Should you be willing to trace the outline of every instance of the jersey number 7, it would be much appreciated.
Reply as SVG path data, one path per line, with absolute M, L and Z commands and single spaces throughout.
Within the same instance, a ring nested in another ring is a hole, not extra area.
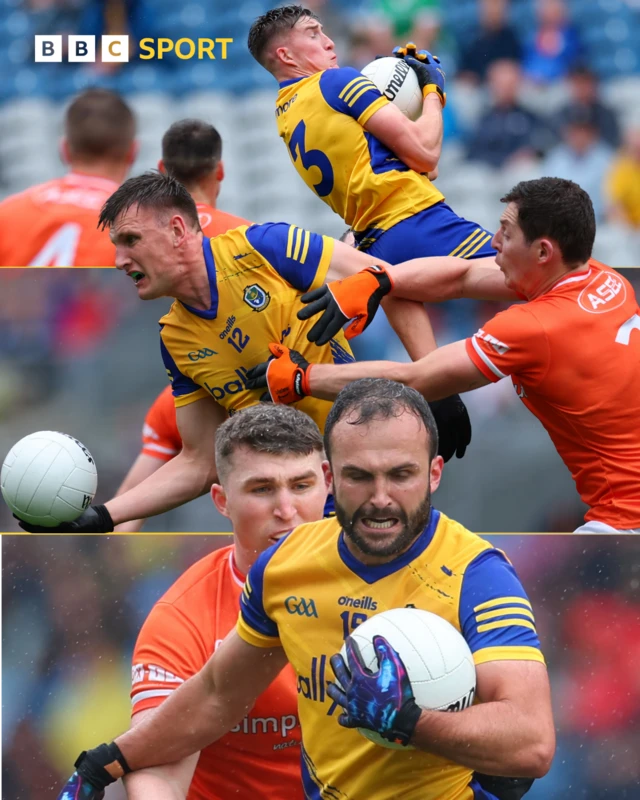
M 301 120 L 294 130 L 289 143 L 289 148 L 293 161 L 296 162 L 299 156 L 302 164 L 305 170 L 309 170 L 313 166 L 317 167 L 321 176 L 321 180 L 313 185 L 313 188 L 320 197 L 324 197 L 330 194 L 333 188 L 334 182 L 334 173 L 330 162 L 327 156 L 320 150 L 316 149 L 306 150 L 305 145 L 305 141 L 306 127 L 304 121 Z

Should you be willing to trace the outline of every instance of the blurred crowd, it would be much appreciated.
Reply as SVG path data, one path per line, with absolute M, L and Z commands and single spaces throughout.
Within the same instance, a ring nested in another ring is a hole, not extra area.
M 79 750 L 109 739 L 129 725 L 130 656 L 139 627 L 156 599 L 185 568 L 227 540 L 220 537 L 133 537 L 75 538 L 3 537 L 3 795 L 18 800 L 42 800 L 67 778 Z M 551 771 L 527 796 L 533 800 L 632 800 L 640 795 L 640 687 L 636 666 L 640 651 L 640 540 L 599 537 L 510 537 L 489 537 L 511 558 L 531 599 L 551 678 L 559 748 Z M 109 800 L 121 800 L 122 794 L 109 792 Z

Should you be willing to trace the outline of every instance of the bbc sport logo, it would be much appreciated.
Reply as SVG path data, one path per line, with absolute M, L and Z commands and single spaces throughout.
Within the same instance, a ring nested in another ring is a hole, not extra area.
M 164 55 L 174 52 L 177 57 L 183 60 L 196 59 L 226 60 L 228 55 L 228 45 L 233 43 L 233 38 L 200 38 L 196 40 L 185 38 L 174 40 L 166 38 L 143 38 L 139 44 L 139 52 L 135 55 L 139 60 L 163 59 Z M 100 37 L 101 59 L 103 63 L 129 62 L 129 35 L 104 35 Z M 67 43 L 67 61 L 72 62 L 96 62 L 96 35 L 69 35 Z M 63 35 L 35 35 L 35 62 L 63 62 Z

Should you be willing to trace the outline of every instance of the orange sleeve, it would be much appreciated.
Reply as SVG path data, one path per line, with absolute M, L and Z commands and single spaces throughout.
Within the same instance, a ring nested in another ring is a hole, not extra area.
M 486 378 L 494 382 L 508 376 L 515 375 L 525 378 L 532 383 L 538 383 L 546 374 L 549 362 L 549 344 L 543 327 L 527 306 L 513 306 L 491 319 L 471 337 L 466 340 L 466 349 L 469 357 Z
M 132 704 L 132 714 L 159 706 L 169 694 L 203 667 L 210 655 L 196 625 L 172 604 L 161 600 L 155 605 L 144 624 L 137 639 L 133 655 L 131 700 Z
M 150 408 L 144 421 L 142 440 L 142 453 L 164 461 L 169 461 L 182 450 L 182 441 L 177 427 L 175 405 L 170 386 L 167 386 L 156 399 Z

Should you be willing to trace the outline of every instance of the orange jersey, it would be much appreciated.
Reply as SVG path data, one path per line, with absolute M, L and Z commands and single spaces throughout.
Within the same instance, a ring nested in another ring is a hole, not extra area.
M 199 561 L 184 573 L 155 605 L 141 630 L 134 650 L 132 676 L 132 714 L 156 707 L 185 680 L 199 671 L 219 644 L 236 625 L 244 579 L 233 563 L 233 545 L 217 550 Z M 297 713 L 296 679 L 292 667 L 288 665 L 259 698 L 250 713 L 231 731 L 201 752 L 187 800 L 250 800 L 263 797 L 273 800 L 303 800 L 300 761 L 301 734 Z
M 110 240 L 108 231 L 101 231 L 97 227 L 100 210 L 110 195 L 118 188 L 118 184 L 108 179 L 75 173 L 70 173 L 64 177 L 35 186 L 5 199 L 0 205 L 0 266 L 115 266 L 115 248 Z
M 150 408 L 144 421 L 142 441 L 142 453 L 164 461 L 169 461 L 182 450 L 182 441 L 177 426 L 175 405 L 171 388 L 169 384 L 158 396 Z
M 244 219 L 214 208 L 209 205 L 201 203 L 196 204 L 201 227 L 205 236 L 211 238 L 243 225 L 252 225 L 252 223 Z
M 559 454 L 571 472 L 582 500 L 590 507 L 585 519 L 600 521 L 620 530 L 640 528 L 640 332 L 640 310 L 631 284 L 616 271 L 592 259 L 585 270 L 561 279 L 545 294 L 523 305 L 515 305 L 498 314 L 466 342 L 467 353 L 478 368 L 491 382 L 510 375 L 520 398 L 547 430 Z

